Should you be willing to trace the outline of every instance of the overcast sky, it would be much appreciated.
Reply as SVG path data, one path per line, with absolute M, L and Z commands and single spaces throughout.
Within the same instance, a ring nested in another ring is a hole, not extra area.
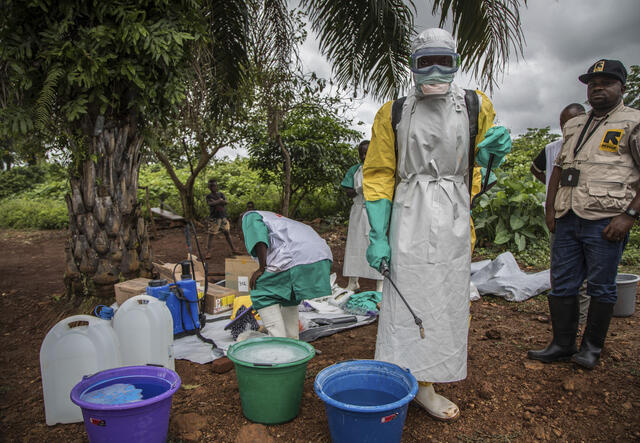
M 522 28 L 526 41 L 523 58 L 517 60 L 513 56 L 503 78 L 498 78 L 498 86 L 490 97 L 496 110 L 499 123 L 511 129 L 513 135 L 523 134 L 529 127 L 538 128 L 550 126 L 553 132 L 559 132 L 559 113 L 566 104 L 586 101 L 586 87 L 576 79 L 580 74 L 585 73 L 589 66 L 599 59 L 604 58 L 621 60 L 628 69 L 630 65 L 640 64 L 640 0 L 530 0 L 528 7 L 521 9 Z M 312 67 L 320 75 L 326 78 L 330 77 L 330 66 L 320 54 L 311 31 L 308 40 L 302 48 L 301 55 L 305 66 Z M 382 103 L 365 98 L 357 107 L 356 120 L 364 121 L 365 125 L 357 128 L 368 138 L 375 114 Z M 414 0 L 418 10 L 416 21 L 416 32 L 438 25 L 437 20 L 431 16 L 431 2 L 426 0 Z M 476 82 L 462 73 L 454 80 L 463 87 L 476 87 Z
M 572 102 L 584 103 L 586 99 L 586 86 L 579 82 L 577 77 L 586 72 L 589 66 L 601 58 L 621 60 L 628 70 L 630 65 L 640 65 L 640 0 L 529 0 L 528 7 L 520 10 L 523 31 L 526 42 L 523 52 L 524 57 L 517 59 L 513 56 L 502 78 L 498 78 L 497 87 L 490 96 L 497 113 L 497 123 L 505 126 L 511 130 L 513 136 L 521 135 L 529 128 L 551 127 L 552 132 L 560 133 L 559 124 L 559 115 L 563 107 Z M 329 79 L 331 74 L 331 66 L 320 53 L 313 32 L 309 31 L 307 40 L 301 49 L 300 55 L 304 65 L 309 71 L 313 70 L 321 77 Z M 353 117 L 355 122 L 362 121 L 363 125 L 353 127 L 363 133 L 363 138 L 371 138 L 371 128 L 376 112 L 383 103 L 366 97 L 359 100 Z M 417 32 L 437 26 L 438 22 L 431 14 L 431 2 L 427 0 L 414 0 L 418 9 L 415 23 Z M 466 88 L 476 88 L 479 83 L 459 70 L 455 82 Z M 222 149 L 219 156 L 247 155 L 244 150 Z

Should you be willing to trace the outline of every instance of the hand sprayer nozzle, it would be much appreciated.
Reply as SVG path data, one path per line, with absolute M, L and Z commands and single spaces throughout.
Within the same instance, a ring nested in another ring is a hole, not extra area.
M 383 276 L 388 277 L 390 273 L 388 264 L 387 263 L 385 259 L 382 259 L 380 265 L 380 272 Z

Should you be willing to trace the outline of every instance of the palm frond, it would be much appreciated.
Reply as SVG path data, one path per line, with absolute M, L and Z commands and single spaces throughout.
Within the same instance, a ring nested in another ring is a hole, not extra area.
M 236 88 L 240 82 L 243 69 L 247 64 L 248 57 L 247 52 L 247 40 L 249 13 L 247 9 L 248 3 L 244 0 L 228 0 L 222 1 L 210 0 L 209 26 L 211 35 L 209 55 L 213 64 L 217 76 L 232 88 Z
M 522 51 L 525 41 L 522 31 L 519 11 L 521 6 L 526 4 L 526 0 L 433 0 L 432 14 L 440 16 L 440 26 L 444 25 L 450 16 L 453 26 L 453 31 L 458 41 L 458 51 L 461 55 L 463 60 L 463 69 L 467 72 L 472 72 L 475 78 L 479 80 L 483 88 L 487 88 L 491 91 L 495 85 L 498 75 L 502 74 L 513 50 L 516 56 L 522 55 Z
M 262 38 L 269 48 L 270 58 L 276 64 L 275 69 L 287 69 L 291 62 L 296 48 L 292 37 L 294 33 L 293 24 L 285 0 L 265 0 L 261 23 L 263 24 L 262 31 L 263 33 Z
M 410 54 L 410 46 L 415 8 L 413 1 L 391 0 L 364 0 L 342 1 L 320 0 L 302 0 L 301 5 L 309 15 L 313 31 L 317 33 L 321 50 L 333 65 L 333 74 L 338 85 L 343 87 L 362 88 L 378 99 L 392 98 L 407 85 L 407 61 Z
M 58 65 L 53 65 L 49 70 L 43 83 L 42 88 L 36 100 L 34 112 L 35 112 L 36 124 L 40 129 L 46 128 L 49 124 L 52 111 L 55 102 L 57 85 L 64 72 L 62 68 Z

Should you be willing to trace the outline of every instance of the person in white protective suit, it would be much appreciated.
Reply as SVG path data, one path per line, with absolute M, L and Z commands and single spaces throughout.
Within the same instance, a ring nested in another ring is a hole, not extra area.
M 342 180 L 341 185 L 347 194 L 353 201 L 350 212 L 349 223 L 343 266 L 343 276 L 350 277 L 346 289 L 356 292 L 359 288 L 359 278 L 366 278 L 376 280 L 376 291 L 381 292 L 383 278 L 381 274 L 369 266 L 366 260 L 366 250 L 369 244 L 369 223 L 366 212 L 362 184 L 363 179 L 362 170 L 369 144 L 369 140 L 363 140 L 358 147 L 360 162 L 349 169 Z
M 242 218 L 242 232 L 246 248 L 250 255 L 258 259 L 259 267 L 253 274 L 250 280 L 250 295 L 253 307 L 259 314 L 265 327 L 271 336 L 295 338 L 299 338 L 299 322 L 298 305 L 303 300 L 331 295 L 330 272 L 333 259 L 331 251 L 326 242 L 309 226 L 268 211 L 247 211 Z
M 510 135 L 504 127 L 492 126 L 495 113 L 489 100 L 481 91 L 475 91 L 479 101 L 475 158 L 470 150 L 469 120 L 464 90 L 452 82 L 459 65 L 455 41 L 449 32 L 436 28 L 423 31 L 412 43 L 411 68 L 415 85 L 402 104 L 401 117 L 394 131 L 391 120 L 393 102 L 384 103 L 375 117 L 370 145 L 363 169 L 365 204 L 371 228 L 366 260 L 377 271 L 383 261 L 389 264 L 390 276 L 417 315 L 423 320 L 425 339 L 421 338 L 409 311 L 387 280 L 384 284 L 374 358 L 408 368 L 420 383 L 415 401 L 434 417 L 441 420 L 453 420 L 461 414 L 456 404 L 435 392 L 433 383 L 455 382 L 466 378 L 467 346 L 470 297 L 470 267 L 473 229 L 470 217 L 470 193 L 479 193 L 481 178 L 492 154 L 492 166 L 497 167 L 511 147 Z M 469 157 L 478 165 L 469 177 Z

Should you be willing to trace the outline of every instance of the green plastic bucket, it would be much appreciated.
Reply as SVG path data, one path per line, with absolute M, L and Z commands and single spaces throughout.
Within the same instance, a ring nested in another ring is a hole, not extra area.
M 235 344 L 227 350 L 227 357 L 234 362 L 244 417 L 254 422 L 265 424 L 276 424 L 290 421 L 298 415 L 308 361 L 315 355 L 315 349 L 308 343 L 289 338 L 273 337 L 252 338 Z

